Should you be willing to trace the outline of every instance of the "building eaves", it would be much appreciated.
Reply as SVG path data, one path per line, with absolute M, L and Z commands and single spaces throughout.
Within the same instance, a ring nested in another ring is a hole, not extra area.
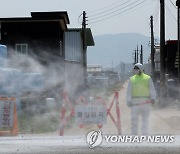
M 25 22 L 40 21 L 58 21 L 62 19 L 64 18 L 54 18 L 56 17 L 52 18 L 53 17 L 49 18 L 38 18 L 24 17 L 20 17 L 16 18 L 0 18 L 0 22 Z
M 64 18 L 66 24 L 70 24 L 69 18 L 67 12 L 68 11 L 56 11 L 54 12 L 31 12 L 32 19 L 33 18 L 37 18 L 41 19 L 46 18 Z
M 95 44 L 93 36 L 90 28 L 86 28 L 86 42 L 87 46 L 94 46 Z M 77 31 L 81 32 L 81 36 L 82 34 L 82 28 L 68 28 L 67 31 Z
M 31 12 L 31 17 L 21 17 L 5 18 L 0 18 L 0 21 L 1 23 L 6 22 L 35 22 L 42 21 L 40 22 L 47 21 L 57 21 L 61 23 L 62 27 L 65 27 L 63 28 L 67 29 L 67 24 L 69 24 L 70 23 L 68 15 L 66 11 L 62 11 L 64 12 Z

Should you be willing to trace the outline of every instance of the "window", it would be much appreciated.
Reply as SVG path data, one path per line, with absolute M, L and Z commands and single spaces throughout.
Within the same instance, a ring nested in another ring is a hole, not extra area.
M 15 47 L 16 52 L 19 53 L 24 54 L 28 54 L 28 44 L 16 44 Z

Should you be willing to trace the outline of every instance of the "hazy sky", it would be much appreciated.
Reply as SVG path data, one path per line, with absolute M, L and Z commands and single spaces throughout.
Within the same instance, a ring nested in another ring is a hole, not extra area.
M 67 11 L 70 19 L 70 25 L 67 27 L 78 27 L 82 26 L 78 23 L 78 18 L 84 9 L 87 13 L 88 21 L 88 25 L 92 30 L 93 35 L 98 35 L 120 33 L 134 32 L 143 34 L 150 37 L 150 27 L 149 23 L 150 23 L 149 19 L 151 15 L 153 15 L 155 24 L 154 25 L 155 36 L 159 38 L 159 6 L 160 0 L 0 0 L 1 3 L 0 8 L 0 17 L 13 17 L 30 16 L 30 11 Z M 165 0 L 166 6 L 166 39 L 177 39 L 177 20 L 176 22 L 177 16 L 177 11 L 175 5 L 176 0 Z M 80 16 L 79 23 L 81 20 Z

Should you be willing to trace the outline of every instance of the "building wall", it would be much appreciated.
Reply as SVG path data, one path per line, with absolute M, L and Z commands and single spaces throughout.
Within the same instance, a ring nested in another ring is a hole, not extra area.
M 102 65 L 88 65 L 87 68 L 87 72 L 89 73 L 93 72 L 91 73 L 96 72 L 102 72 Z
M 84 82 L 84 74 L 83 57 L 82 39 L 80 32 L 78 31 L 66 31 L 64 34 L 64 40 L 65 46 L 64 44 L 65 60 L 65 76 L 66 82 L 68 86 L 70 85 L 75 87 L 78 85 L 82 85 Z
M 7 47 L 15 50 L 16 43 L 17 44 L 27 44 L 28 46 L 28 54 L 35 54 L 37 55 L 45 52 L 52 53 L 56 55 L 63 56 L 63 54 L 60 54 L 60 42 L 63 41 L 63 33 L 61 29 L 60 24 L 59 22 L 42 22 L 38 21 L 40 22 L 13 22 L 1 23 L 1 43 L 7 45 Z
M 82 62 L 83 60 L 83 50 L 82 39 L 81 35 L 79 31 L 67 31 L 64 36 L 65 42 L 64 40 L 65 44 L 64 48 L 65 54 L 65 60 L 70 61 L 78 62 Z
M 68 86 L 70 85 L 75 86 L 82 85 L 84 82 L 84 75 L 83 71 L 84 73 L 83 65 L 79 63 L 71 62 L 67 62 L 66 60 L 65 65 L 65 75 L 66 85 Z
M 72 89 L 73 85 L 75 87 L 84 83 L 84 75 L 83 58 L 82 39 L 79 31 L 62 32 L 59 22 L 25 22 L 13 23 L 9 22 L 7 23 L 1 23 L 1 30 L 2 34 L 1 35 L 2 39 L 0 43 L 7 45 L 8 49 L 9 57 L 14 56 L 16 52 L 16 44 L 27 44 L 28 51 L 27 55 L 32 57 L 37 60 L 46 68 L 45 72 L 49 85 L 53 85 L 54 88 L 57 85 L 64 85 L 64 83 Z M 25 61 L 19 65 L 17 65 L 16 60 L 11 62 L 10 66 L 17 66 L 19 69 L 22 65 L 25 71 L 31 72 L 35 70 L 35 65 L 32 66 Z

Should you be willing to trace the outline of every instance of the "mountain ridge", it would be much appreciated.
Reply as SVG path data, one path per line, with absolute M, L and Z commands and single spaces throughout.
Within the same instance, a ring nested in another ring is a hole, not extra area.
M 89 47 L 87 53 L 87 60 L 88 64 L 100 64 L 104 67 L 112 67 L 112 65 L 116 66 L 117 65 L 121 63 L 119 62 L 129 63 L 133 63 L 133 54 L 135 49 L 137 49 L 137 44 L 140 51 L 140 47 L 142 43 L 143 47 L 144 55 L 144 62 L 147 62 L 148 58 L 150 54 L 150 47 L 149 45 L 150 37 L 144 35 L 139 33 L 119 33 L 117 34 L 104 34 L 102 35 L 94 36 L 95 46 L 93 47 Z

